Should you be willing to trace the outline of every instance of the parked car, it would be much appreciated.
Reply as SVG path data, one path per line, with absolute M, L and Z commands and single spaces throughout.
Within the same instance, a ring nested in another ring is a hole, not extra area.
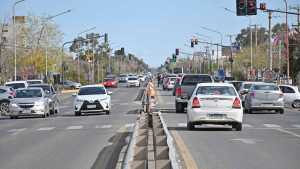
M 53 113 L 57 114 L 59 111 L 59 100 L 56 92 L 53 86 L 49 84 L 32 84 L 34 85 L 29 85 L 29 88 L 42 88 L 46 95 L 49 99 L 50 114 L 55 114 Z
M 79 89 L 81 86 L 81 84 L 79 83 L 68 80 L 67 80 L 63 82 L 63 87 L 67 89 Z
M 271 83 L 256 83 L 258 84 L 253 84 L 247 93 L 245 99 L 245 104 L 244 108 L 246 113 L 251 113 L 255 110 L 274 110 L 279 113 L 282 114 L 284 113 L 284 101 L 283 94 L 279 87 L 275 84 Z
M 283 93 L 284 101 L 287 106 L 292 106 L 294 108 L 300 108 L 300 90 L 297 86 L 285 85 L 279 85 L 279 87 Z
M 128 77 L 127 82 L 127 87 L 132 87 L 130 86 L 139 87 L 140 85 L 140 80 L 139 82 L 138 77 L 133 76 L 129 76 L 131 77 Z
M 27 82 L 29 85 L 36 84 L 42 84 L 43 82 L 43 80 L 34 79 L 32 80 L 27 80 Z
M 176 90 L 175 107 L 177 113 L 182 112 L 184 112 L 184 110 L 187 106 L 188 101 L 192 95 L 193 92 L 198 83 L 212 83 L 213 81 L 212 77 L 210 75 L 206 74 L 184 74 L 182 78 L 179 86 Z
M 166 77 L 168 78 L 164 78 L 166 79 L 163 84 L 163 90 L 170 90 L 174 88 L 177 77 Z
M 7 82 L 6 81 L 5 86 L 12 87 L 14 89 L 23 88 L 27 88 L 28 86 L 28 85 L 27 81 L 10 81 L 12 82 Z
M 7 114 L 9 111 L 9 105 L 11 98 L 12 100 L 15 95 L 15 92 L 13 88 L 4 86 L 0 86 L 0 115 L 7 115 Z
M 79 116 L 84 113 L 88 113 L 99 112 L 103 111 L 107 113 L 105 114 L 110 114 L 111 106 L 111 92 L 106 90 L 106 88 L 102 85 L 85 85 L 87 86 L 82 86 L 79 90 L 78 94 L 74 94 L 75 99 L 74 100 L 75 116 Z
M 106 87 L 112 87 L 117 88 L 118 86 L 118 82 L 116 78 L 115 77 L 112 77 L 108 78 L 104 78 L 103 85 Z
M 242 131 L 243 110 L 239 96 L 237 92 L 232 84 L 220 83 L 201 83 L 196 86 L 190 99 L 188 103 L 187 112 L 187 128 L 190 130 L 194 129 L 194 125 L 211 124 L 219 124 L 223 125 L 228 124 L 230 125 L 238 131 Z
M 16 91 L 16 95 L 11 101 L 9 105 L 9 114 L 10 118 L 17 118 L 20 116 L 40 116 L 45 118 L 46 117 L 50 115 L 49 99 L 46 95 L 42 88 L 24 88 L 22 89 L 17 89 Z

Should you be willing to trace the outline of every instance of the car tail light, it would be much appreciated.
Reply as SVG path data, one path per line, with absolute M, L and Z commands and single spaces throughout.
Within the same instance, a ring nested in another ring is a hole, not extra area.
M 239 99 L 236 97 L 233 103 L 232 108 L 235 108 L 240 109 L 241 108 L 241 104 L 240 99 Z
M 194 97 L 192 103 L 192 108 L 200 108 L 200 100 L 196 97 Z
M 255 95 L 255 92 L 251 92 L 250 95 L 251 97 L 255 97 L 256 93 Z
M 182 92 L 182 90 L 179 86 L 177 89 L 176 87 L 176 96 L 181 96 Z

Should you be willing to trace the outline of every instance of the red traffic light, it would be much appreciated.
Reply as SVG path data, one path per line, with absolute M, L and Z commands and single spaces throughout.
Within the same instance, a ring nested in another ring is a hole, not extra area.
M 262 10 L 266 10 L 266 3 L 260 3 L 260 8 L 258 9 Z
M 177 47 L 175 50 L 175 55 L 177 55 L 178 57 L 179 53 L 179 49 Z

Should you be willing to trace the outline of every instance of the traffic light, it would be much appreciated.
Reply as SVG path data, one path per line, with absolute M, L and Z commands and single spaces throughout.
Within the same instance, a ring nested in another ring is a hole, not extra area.
M 179 48 L 176 48 L 175 51 L 175 55 L 178 56 L 179 54 Z
M 265 9 L 266 11 L 267 6 L 266 8 L 266 3 L 260 3 L 260 8 L 259 9 L 264 11 Z
M 198 39 L 194 39 L 194 44 L 197 45 L 198 45 Z
M 172 61 L 175 62 L 176 62 L 177 58 L 176 54 L 173 54 L 172 57 Z
M 105 33 L 104 36 L 104 42 L 107 43 L 108 43 L 108 33 Z
M 245 16 L 247 13 L 247 7 L 246 0 L 236 0 L 236 12 L 237 16 Z
M 191 48 L 195 47 L 194 46 L 194 42 L 192 38 L 191 40 Z
M 124 47 L 122 47 L 120 53 L 121 55 L 125 55 L 125 51 Z
M 247 15 L 256 15 L 257 13 L 257 11 L 256 0 L 247 0 Z

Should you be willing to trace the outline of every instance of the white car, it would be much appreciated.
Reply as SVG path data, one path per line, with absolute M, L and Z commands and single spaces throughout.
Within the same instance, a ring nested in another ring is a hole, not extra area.
M 283 94 L 284 102 L 287 106 L 292 106 L 294 108 L 300 108 L 300 90 L 297 86 L 285 85 L 279 85 L 279 87 L 281 90 Z
M 75 116 L 79 116 L 83 113 L 103 112 L 107 113 L 105 114 L 110 114 L 111 106 L 111 96 L 112 92 L 106 90 L 104 86 L 102 85 L 88 85 L 80 87 L 78 94 L 74 94 L 75 99 L 74 100 Z
M 242 131 L 243 109 L 241 101 L 237 92 L 232 84 L 220 83 L 202 83 L 197 85 L 188 103 L 187 112 L 187 128 L 190 130 L 194 129 L 195 125 L 210 124 L 218 124 L 222 125 L 229 124 L 238 131 Z
M 140 82 L 138 78 L 139 77 L 131 76 L 129 78 L 128 76 L 127 83 L 127 87 L 132 87 L 130 86 L 139 87 L 140 86 Z
M 30 85 L 26 82 L 28 81 L 9 81 L 11 82 L 7 82 L 6 81 L 5 86 L 12 87 L 14 89 L 22 88 L 26 88 Z

